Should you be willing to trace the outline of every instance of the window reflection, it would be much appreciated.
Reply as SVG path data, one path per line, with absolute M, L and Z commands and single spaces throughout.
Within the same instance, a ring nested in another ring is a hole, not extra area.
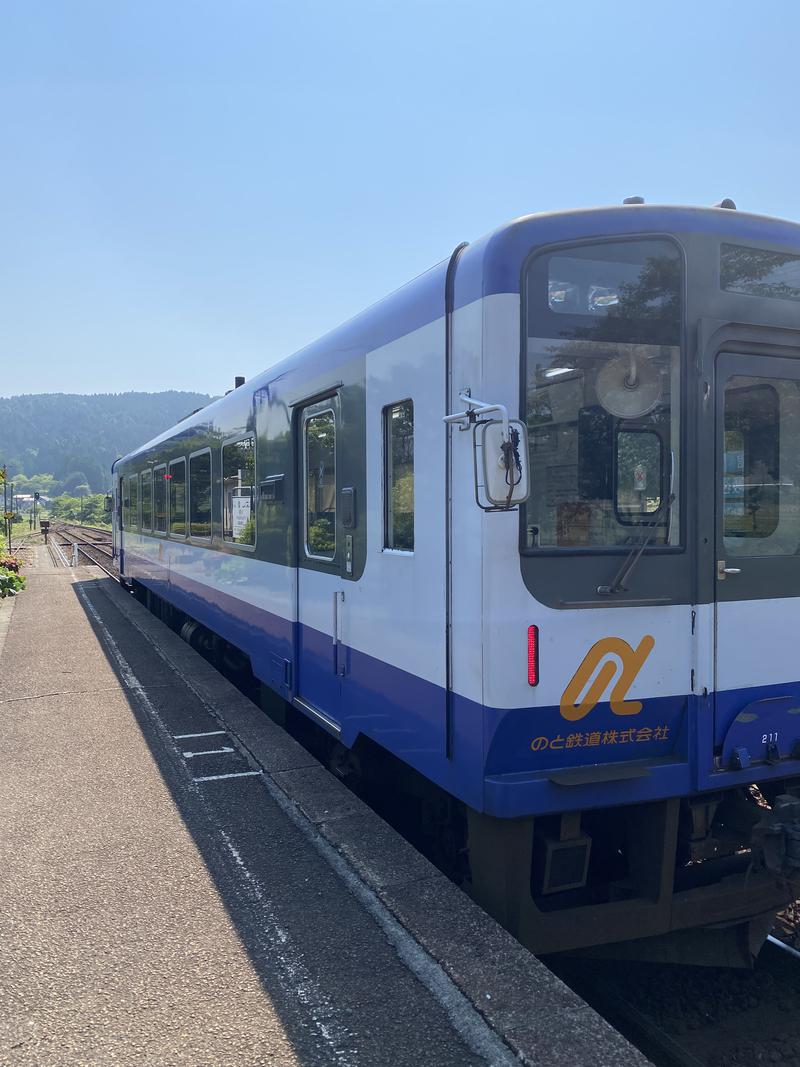
M 385 547 L 403 551 L 414 551 L 414 437 L 413 402 L 408 400 L 385 409 L 385 446 L 386 468 L 385 472 L 386 518 Z
M 139 528 L 139 476 L 137 474 L 130 477 L 129 486 L 129 512 L 130 524 L 133 529 Z
M 682 259 L 677 247 L 664 239 L 626 242 L 603 242 L 535 258 L 529 268 L 527 282 L 527 405 L 532 493 L 526 508 L 526 544 L 528 548 L 615 547 L 640 541 L 643 534 L 632 527 L 656 524 L 651 544 L 679 543 L 677 488 L 680 430 L 680 348 L 682 313 Z M 665 505 L 674 459 L 674 502 L 669 510 Z
M 141 476 L 141 521 L 142 529 L 149 531 L 152 525 L 152 488 L 153 484 L 151 471 L 144 471 Z
M 224 445 L 222 451 L 223 479 L 223 536 L 225 540 L 239 544 L 251 546 L 255 544 L 255 520 L 254 497 L 255 475 L 255 454 L 254 439 L 250 437 L 240 441 Z
M 800 383 L 792 379 L 774 379 L 735 376 L 726 385 L 722 474 L 723 532 L 726 553 L 735 556 L 794 555 L 800 550 Z
M 335 556 L 336 536 L 336 483 L 335 460 L 335 422 L 334 413 L 328 410 L 307 418 L 304 430 L 306 518 L 306 551 L 308 555 L 331 559 Z
M 182 537 L 186 537 L 186 465 L 184 459 L 170 463 L 169 470 L 169 502 L 170 534 Z
M 196 537 L 210 538 L 211 534 L 211 455 L 208 451 L 201 454 L 189 457 L 189 475 L 190 479 L 189 494 L 190 518 L 190 536 Z
M 162 466 L 154 469 L 153 474 L 153 530 L 158 533 L 166 533 L 167 525 L 167 489 L 166 468 Z

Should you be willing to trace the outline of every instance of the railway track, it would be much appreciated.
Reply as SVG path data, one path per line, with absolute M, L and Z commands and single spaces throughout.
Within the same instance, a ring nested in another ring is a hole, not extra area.
M 115 560 L 110 531 L 99 530 L 93 527 L 87 527 L 74 524 L 59 524 L 51 530 L 50 545 L 55 547 L 56 553 L 66 557 L 64 561 L 53 559 L 57 566 L 70 565 L 75 550 L 90 563 L 98 567 L 115 580 L 119 582 L 119 575 Z
M 547 960 L 559 975 L 645 1053 L 657 1067 L 742 1067 L 768 1063 L 780 1067 L 800 1067 L 800 953 L 775 938 L 769 937 L 753 970 L 583 959 Z

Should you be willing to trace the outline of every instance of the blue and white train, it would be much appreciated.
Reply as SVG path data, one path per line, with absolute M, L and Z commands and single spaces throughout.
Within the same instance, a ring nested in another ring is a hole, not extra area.
M 720 961 L 735 945 L 756 952 L 776 910 L 796 892 L 800 866 L 800 425 L 800 225 L 739 212 L 728 200 L 716 208 L 625 206 L 523 217 L 470 245 L 336 330 L 195 414 L 114 464 L 116 543 L 122 575 L 139 592 L 241 651 L 264 687 L 364 761 L 383 752 L 461 816 L 468 891 L 537 953 L 624 943 L 631 955 Z

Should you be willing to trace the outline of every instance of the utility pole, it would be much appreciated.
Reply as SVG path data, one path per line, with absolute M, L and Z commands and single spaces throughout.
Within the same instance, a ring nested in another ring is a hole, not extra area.
M 3 509 L 4 521 L 6 527 L 9 555 L 11 551 L 11 525 L 8 517 L 9 513 L 8 504 L 8 494 L 7 467 L 4 465 L 0 470 L 0 480 L 2 480 L 3 488 L 4 510 Z

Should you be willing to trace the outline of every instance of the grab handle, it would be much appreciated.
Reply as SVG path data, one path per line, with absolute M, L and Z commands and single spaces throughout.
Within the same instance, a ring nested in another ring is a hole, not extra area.
M 339 669 L 339 600 L 344 601 L 344 591 L 335 591 L 333 594 L 332 637 L 333 665 L 334 674 L 339 675 L 344 675 L 344 668 Z

